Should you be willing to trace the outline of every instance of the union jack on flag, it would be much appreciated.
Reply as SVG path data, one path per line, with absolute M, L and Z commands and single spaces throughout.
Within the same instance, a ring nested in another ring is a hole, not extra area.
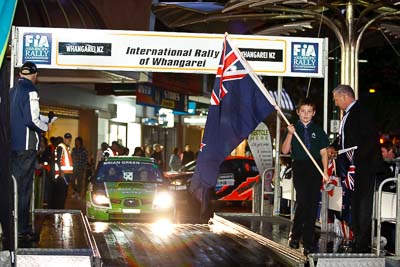
M 356 146 L 354 147 L 348 148 L 343 150 L 343 153 L 339 150 L 337 159 L 339 168 L 338 175 L 342 178 L 342 182 L 346 188 L 352 191 L 354 191 L 355 177 L 356 166 L 354 164 L 354 153 L 357 148 Z
M 250 70 L 246 69 L 240 61 L 238 56 L 229 44 L 228 42 L 224 42 L 223 49 L 219 66 L 217 72 L 216 76 L 215 85 L 219 84 L 219 86 L 214 86 L 211 97 L 210 101 L 211 105 L 220 105 L 221 101 L 229 91 L 228 90 L 228 86 L 226 86 L 226 82 L 241 79 L 247 75 Z
M 329 158 L 328 163 L 327 173 L 329 177 L 331 176 L 335 176 L 336 174 L 336 166 L 335 161 L 334 159 L 330 159 Z
M 354 179 L 355 171 L 355 167 L 352 163 L 349 167 L 347 174 L 347 175 L 344 182 L 345 182 L 345 186 L 349 189 L 353 191 L 354 191 Z
M 352 150 L 346 151 L 346 156 L 349 161 L 349 162 L 353 162 L 353 158 L 355 149 L 350 149 Z
M 355 166 L 353 162 L 354 153 L 355 149 L 351 149 L 345 153 L 346 156 L 348 161 L 350 164 L 348 167 L 347 173 L 344 182 L 347 189 L 354 191 L 354 182 L 355 170 L 356 170 Z

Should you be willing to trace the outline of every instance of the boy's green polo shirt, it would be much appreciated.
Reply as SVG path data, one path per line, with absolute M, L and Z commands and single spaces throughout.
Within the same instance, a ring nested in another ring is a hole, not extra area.
M 321 160 L 320 150 L 329 146 L 329 141 L 327 136 L 323 129 L 319 126 L 315 124 L 311 121 L 307 126 L 308 127 L 309 139 L 311 144 L 310 151 L 311 155 L 313 156 L 315 160 Z M 291 143 L 291 158 L 294 160 L 307 160 L 310 159 L 300 144 L 295 136 L 293 135 Z M 295 129 L 300 138 L 304 142 L 304 124 L 299 120 L 295 125 Z M 286 138 L 287 131 L 285 136 Z

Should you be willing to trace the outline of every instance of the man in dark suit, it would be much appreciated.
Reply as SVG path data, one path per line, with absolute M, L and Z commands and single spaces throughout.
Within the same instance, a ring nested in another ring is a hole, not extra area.
M 355 167 L 354 182 L 354 192 L 352 193 L 351 206 L 352 227 L 354 236 L 353 248 L 353 252 L 360 253 L 370 252 L 369 246 L 371 239 L 371 221 L 375 178 L 381 159 L 381 154 L 379 144 L 379 138 L 377 130 L 371 116 L 368 112 L 355 98 L 354 91 L 350 86 L 344 85 L 338 85 L 333 91 L 333 96 L 335 103 L 341 110 L 345 112 L 339 130 L 339 139 L 336 145 L 337 149 L 344 149 L 356 146 L 353 156 L 353 163 Z

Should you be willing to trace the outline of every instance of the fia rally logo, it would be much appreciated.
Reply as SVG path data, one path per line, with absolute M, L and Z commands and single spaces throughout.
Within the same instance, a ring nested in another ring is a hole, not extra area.
M 318 73 L 318 43 L 293 42 L 292 45 L 291 71 L 293 72 L 314 73 Z
M 27 61 L 31 61 L 38 64 L 51 64 L 51 55 L 52 41 L 52 37 L 51 33 L 25 33 L 23 36 L 23 62 Z

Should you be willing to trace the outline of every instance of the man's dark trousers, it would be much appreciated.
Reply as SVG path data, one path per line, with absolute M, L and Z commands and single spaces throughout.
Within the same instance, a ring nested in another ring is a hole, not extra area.
M 355 239 L 353 243 L 353 252 L 358 253 L 368 253 L 372 250 L 370 249 L 371 241 L 371 223 L 373 204 L 374 185 L 374 181 L 375 175 L 367 172 L 359 173 L 356 173 L 355 180 L 358 182 L 355 182 L 355 189 L 352 195 L 351 203 L 352 225 L 353 230 Z
M 35 163 L 37 158 L 37 154 L 36 150 L 26 150 L 22 151 L 12 151 L 11 156 L 12 173 L 17 180 L 18 194 L 18 234 L 28 234 L 33 231 L 29 225 L 29 215 L 30 203 L 32 192 L 32 187 L 34 171 Z

